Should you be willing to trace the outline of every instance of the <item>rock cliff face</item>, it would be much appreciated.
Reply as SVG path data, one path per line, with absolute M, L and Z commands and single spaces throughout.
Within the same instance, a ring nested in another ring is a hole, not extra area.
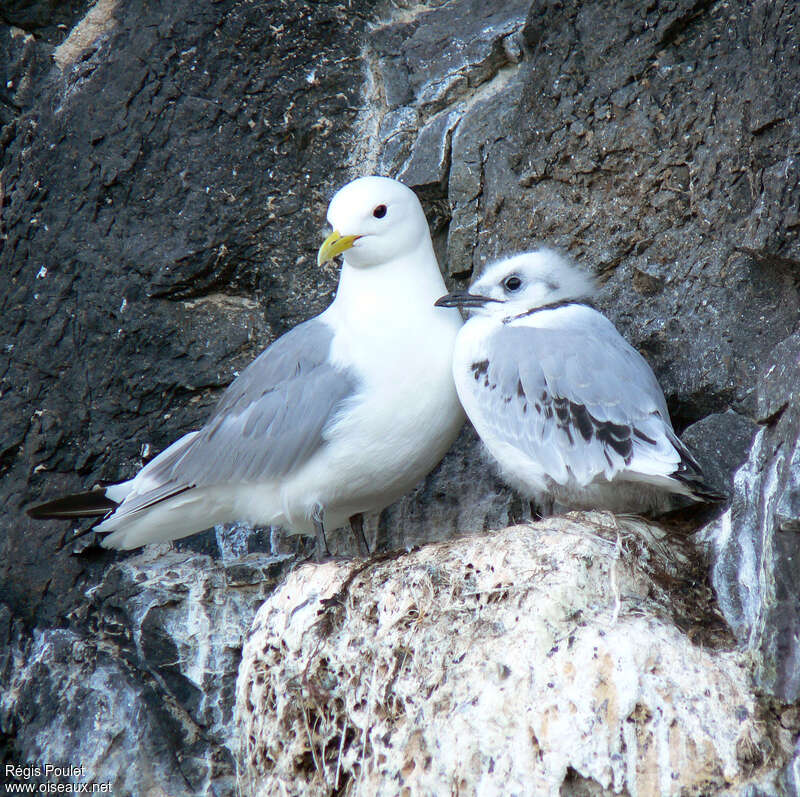
M 114 794 L 234 794 L 235 777 L 231 735 L 234 688 L 243 638 L 256 610 L 286 572 L 289 558 L 243 554 L 228 562 L 192 552 L 170 551 L 162 544 L 111 566 L 63 627 L 36 628 L 31 635 L 2 608 L 0 623 L 4 653 L 0 720 L 13 745 L 5 755 L 13 762 L 84 765 L 86 775 L 78 780 L 112 784 Z
M 0 269 L 2 534 L 0 541 L 0 748 L 9 763 L 84 764 L 92 780 L 114 782 L 114 793 L 231 794 L 234 788 L 233 682 L 249 622 L 299 553 L 276 533 L 210 532 L 168 550 L 74 556 L 56 548 L 67 527 L 31 523 L 23 506 L 46 495 L 128 477 L 150 456 L 201 421 L 224 387 L 273 337 L 325 307 L 337 276 L 314 266 L 328 197 L 349 178 L 372 170 L 401 177 L 422 196 L 445 275 L 459 287 L 493 257 L 544 243 L 560 247 L 599 276 L 601 307 L 654 366 L 678 429 L 732 498 L 730 507 L 698 534 L 719 608 L 734 636 L 716 635 L 712 655 L 692 645 L 690 630 L 714 628 L 712 606 L 689 629 L 668 608 L 682 597 L 673 589 L 643 603 L 640 616 L 623 599 L 615 627 L 626 645 L 601 642 L 638 684 L 607 681 L 630 713 L 596 714 L 584 692 L 573 699 L 578 716 L 602 729 L 596 747 L 554 760 L 539 717 L 531 773 L 564 793 L 648 793 L 735 788 L 752 795 L 799 790 L 800 756 L 791 757 L 800 689 L 800 454 L 798 309 L 800 261 L 800 10 L 790 0 L 617 2 L 433 0 L 425 4 L 275 0 L 176 1 L 167 8 L 132 0 L 9 3 L 0 8 Z M 382 551 L 496 529 L 526 518 L 524 505 L 500 484 L 468 430 L 426 483 L 366 525 Z M 660 639 L 662 675 L 675 655 L 697 667 L 697 684 L 725 679 L 724 702 L 738 708 L 714 713 L 713 740 L 673 783 L 674 763 L 649 767 L 647 755 L 672 750 L 662 733 L 669 715 L 683 741 L 695 736 L 690 708 L 655 706 L 643 650 Z M 378 764 L 382 740 L 341 731 L 343 779 L 377 778 L 381 766 L 422 789 L 449 777 L 447 752 L 424 753 L 443 718 L 421 701 L 417 730 L 384 716 L 389 741 L 419 752 Z M 310 782 L 328 784 L 335 773 L 317 745 L 323 726 L 293 740 Z M 313 594 L 338 587 L 344 568 L 292 575 Z M 245 752 L 243 778 L 255 784 L 282 777 L 292 761 L 280 759 L 270 772 Z M 521 652 L 563 679 L 568 658 L 535 647 Z M 598 637 L 607 618 L 599 608 L 581 633 L 580 645 Z M 570 707 L 554 693 L 548 721 L 556 729 Z M 499 558 L 514 535 L 475 542 Z M 476 772 L 488 769 L 489 747 L 469 748 Z M 563 550 L 564 575 L 577 573 L 579 550 Z M 485 644 L 522 645 L 513 629 Z M 559 614 L 545 590 L 537 601 L 548 618 Z M 266 714 L 259 722 L 260 743 L 275 739 Z M 443 614 L 421 628 L 432 646 Z M 348 721 L 364 732 L 366 702 Z M 521 721 L 492 736 L 523 733 Z M 508 574 L 511 593 L 528 577 Z M 480 712 L 466 706 L 465 721 L 478 723 Z M 523 693 L 540 702 L 538 680 Z M 648 581 L 630 574 L 637 596 Z M 439 657 L 460 641 L 443 639 Z M 388 599 L 376 582 L 373 603 Z

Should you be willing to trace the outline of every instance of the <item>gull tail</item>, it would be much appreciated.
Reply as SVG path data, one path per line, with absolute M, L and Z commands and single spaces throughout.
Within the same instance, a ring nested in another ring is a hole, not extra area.
M 72 519 L 88 517 L 102 518 L 115 510 L 119 504 L 107 497 L 105 488 L 101 488 L 65 496 L 30 507 L 25 512 L 33 519 Z
M 710 503 L 721 503 L 727 501 L 729 496 L 709 485 L 702 480 L 682 478 L 678 473 L 675 478 L 679 481 L 689 490 L 691 498 L 698 501 Z
M 675 434 L 669 438 L 681 457 L 681 461 L 676 471 L 672 474 L 673 478 L 686 488 L 688 496 L 696 501 L 708 503 L 720 503 L 728 500 L 729 496 L 713 487 L 707 483 L 700 465 L 685 445 Z
M 116 509 L 119 503 L 107 497 L 105 488 L 98 488 L 92 490 L 63 496 L 56 499 L 29 507 L 25 512 L 34 519 L 68 519 L 93 518 L 89 526 L 71 535 L 66 535 L 57 547 L 58 551 L 93 532 L 95 528 L 99 523 Z

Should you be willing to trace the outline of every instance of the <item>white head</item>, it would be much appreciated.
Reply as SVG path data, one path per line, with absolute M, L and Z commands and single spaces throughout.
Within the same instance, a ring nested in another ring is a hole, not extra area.
M 342 252 L 347 263 L 357 268 L 366 268 L 388 262 L 400 255 L 412 251 L 423 241 L 429 238 L 429 228 L 420 203 L 413 191 L 401 183 L 386 177 L 368 176 L 357 179 L 341 188 L 330 202 L 327 218 L 334 231 L 323 244 L 318 253 L 318 264 L 324 263 Z
M 468 292 L 454 292 L 436 302 L 440 306 L 457 306 L 466 308 L 477 314 L 494 315 L 505 317 L 514 316 L 543 306 L 566 301 L 579 301 L 588 299 L 594 294 L 595 284 L 591 276 L 581 271 L 556 251 L 547 248 L 516 255 L 489 265 L 471 286 Z

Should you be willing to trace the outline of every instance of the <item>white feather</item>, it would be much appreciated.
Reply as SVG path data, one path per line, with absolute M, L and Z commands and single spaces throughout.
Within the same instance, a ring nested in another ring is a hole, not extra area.
M 292 532 L 312 533 L 312 516 L 321 510 L 326 528 L 338 528 L 354 513 L 382 509 L 408 491 L 436 465 L 455 439 L 464 420 L 451 375 L 452 351 L 462 319 L 457 311 L 434 307 L 434 302 L 445 290 L 421 207 L 411 191 L 387 178 L 363 178 L 343 188 L 331 202 L 328 220 L 341 234 L 362 236 L 345 255 L 336 300 L 318 319 L 332 331 L 328 365 L 355 376 L 357 387 L 325 425 L 322 444 L 305 460 L 281 475 L 253 481 L 234 478 L 216 485 L 203 468 L 203 456 L 213 466 L 214 457 L 230 456 L 230 451 L 214 447 L 215 436 L 198 432 L 180 439 L 129 481 L 106 490 L 113 500 L 124 499 L 118 510 L 96 528 L 111 533 L 102 540 L 105 547 L 130 549 L 151 542 L 181 538 L 222 522 L 240 520 L 259 525 L 279 525 Z M 148 497 L 177 484 L 201 445 L 201 462 L 192 464 L 192 475 L 203 472 L 203 483 L 139 509 Z M 279 417 L 281 424 L 302 425 L 306 419 L 289 407 Z M 232 418 L 220 425 L 226 446 L 231 446 L 230 431 L 243 421 Z M 388 205 L 385 220 L 373 216 L 375 206 Z M 270 427 L 270 439 L 281 439 L 281 430 Z M 306 389 L 314 391 L 313 370 Z M 254 393 L 271 385 L 252 385 Z
M 690 483 L 700 483 L 701 471 L 674 434 L 662 391 L 649 366 L 603 315 L 584 303 L 593 293 L 593 281 L 555 252 L 545 250 L 519 255 L 489 266 L 471 287 L 468 305 L 474 313 L 459 333 L 454 354 L 453 374 L 464 409 L 507 481 L 527 496 L 544 503 L 554 502 L 568 507 L 636 511 L 667 508 L 673 492 L 694 497 Z

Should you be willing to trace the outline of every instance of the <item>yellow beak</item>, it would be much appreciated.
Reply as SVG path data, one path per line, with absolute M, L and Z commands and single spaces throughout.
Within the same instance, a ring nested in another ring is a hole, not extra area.
M 350 235 L 342 236 L 338 231 L 334 230 L 324 241 L 318 252 L 317 262 L 319 266 L 331 260 L 341 253 L 352 247 L 355 241 L 362 236 L 356 235 Z

